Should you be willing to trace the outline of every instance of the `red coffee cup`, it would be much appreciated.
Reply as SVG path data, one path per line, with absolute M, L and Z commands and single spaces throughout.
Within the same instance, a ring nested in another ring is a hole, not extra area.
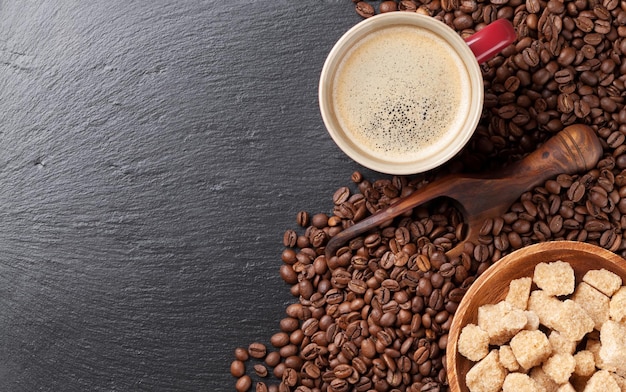
M 459 152 L 471 138 L 481 116 L 484 97 L 483 79 L 479 64 L 494 56 L 515 40 L 516 34 L 509 20 L 498 20 L 488 25 L 465 40 L 455 31 L 445 24 L 431 17 L 409 12 L 393 12 L 378 15 L 360 22 L 343 35 L 330 52 L 322 70 L 319 87 L 319 101 L 322 118 L 331 137 L 346 154 L 359 163 L 371 169 L 390 174 L 411 174 L 423 172 L 442 165 Z

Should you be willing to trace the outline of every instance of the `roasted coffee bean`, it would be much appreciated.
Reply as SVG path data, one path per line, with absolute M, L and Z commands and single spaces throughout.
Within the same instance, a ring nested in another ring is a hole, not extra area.
M 534 67 L 538 65 L 539 63 L 539 54 L 532 48 L 526 48 L 522 53 L 523 59 L 526 64 L 530 67 Z
M 350 386 L 346 380 L 338 378 L 334 378 L 330 383 L 330 385 L 333 391 L 340 392 L 344 392 L 348 391 Z
M 558 105 L 558 110 L 563 113 L 569 113 L 573 111 L 574 109 L 574 102 L 570 94 L 566 94 L 564 93 L 559 95 L 557 99 Z
M 513 92 L 518 90 L 520 86 L 520 82 L 521 83 L 519 78 L 515 76 L 511 76 L 505 80 L 504 85 L 505 89 L 510 92 Z
M 444 304 L 444 299 L 439 289 L 434 289 L 436 290 L 433 290 L 429 298 L 428 304 L 429 308 L 430 308 L 437 311 L 442 309 Z
M 249 358 L 249 354 L 247 349 L 241 347 L 237 347 L 234 352 L 235 359 L 243 362 L 247 361 Z
M 537 13 L 541 10 L 541 5 L 539 0 L 526 0 L 526 10 L 530 13 L 536 14 Z
M 319 229 L 321 229 L 327 226 L 329 217 L 324 213 L 319 213 L 312 216 L 311 220 L 311 224 L 315 227 Z
M 268 371 L 266 367 L 264 365 L 260 364 L 255 364 L 253 367 L 256 375 L 260 377 L 265 377 L 268 375 Z
M 457 303 L 460 302 L 466 291 L 460 288 L 454 288 L 456 289 L 451 290 L 449 294 L 449 297 L 450 301 L 457 302 Z
M 360 1 L 355 4 L 355 9 L 358 14 L 362 17 L 364 18 L 368 18 L 374 16 L 375 12 L 375 10 L 373 6 L 368 3 L 364 1 Z
M 454 266 L 450 263 L 445 263 L 440 267 L 439 272 L 443 278 L 449 278 L 453 276 L 455 272 L 455 270 Z
M 399 10 L 403 11 L 414 12 L 417 10 L 417 5 L 414 1 L 410 0 L 401 0 L 398 5 Z
M 422 347 L 417 348 L 414 353 L 413 358 L 417 365 L 421 365 L 427 361 L 430 355 L 429 348 L 425 346 L 420 346 Z
M 429 278 L 423 277 L 418 282 L 417 290 L 419 294 L 425 297 L 429 297 L 431 294 L 433 289 L 431 280 Z
M 474 248 L 474 250 L 473 254 L 475 259 L 479 262 L 485 262 L 489 257 L 489 250 L 488 246 L 483 244 L 480 244 Z
M 321 374 L 320 368 L 313 362 L 309 361 L 304 363 L 301 370 L 303 374 L 307 377 L 312 379 L 316 379 L 320 378 Z
M 279 332 L 275 334 L 270 338 L 270 343 L 275 347 L 279 348 L 289 344 L 289 335 L 285 332 Z
M 416 264 L 417 267 L 420 271 L 425 272 L 429 271 L 431 267 L 431 263 L 429 258 L 427 255 L 419 254 L 415 260 Z
M 460 14 L 460 15 L 456 17 L 453 21 L 453 25 L 455 29 L 459 30 L 463 30 L 471 28 L 473 26 L 474 22 L 472 19 L 471 15 L 465 14 Z
M 564 85 L 569 83 L 573 80 L 574 76 L 574 71 L 569 68 L 565 68 L 558 71 L 554 74 L 554 80 L 558 83 Z
M 577 202 L 581 200 L 585 194 L 586 190 L 584 184 L 583 184 L 578 181 L 575 181 L 569 188 L 567 194 L 568 199 L 574 202 Z
M 357 184 L 361 183 L 363 180 L 363 176 L 361 172 L 359 171 L 354 171 L 351 176 L 351 181 Z
M 504 119 L 511 119 L 516 115 L 517 115 L 518 111 L 517 107 L 513 105 L 506 105 L 501 107 L 498 111 L 499 116 L 503 118 Z
M 304 227 L 308 225 L 309 221 L 309 213 L 305 211 L 299 211 L 296 217 L 296 222 L 299 226 Z
M 336 205 L 340 205 L 344 203 L 349 199 L 350 195 L 350 189 L 347 187 L 339 187 L 341 188 L 337 189 L 333 195 L 333 203 Z
M 235 388 L 237 392 L 246 392 L 250 389 L 252 385 L 252 381 L 250 377 L 251 376 L 245 375 L 237 379 L 235 386 Z
M 283 372 L 282 381 L 286 386 L 291 387 L 295 386 L 298 381 L 298 374 L 296 370 L 292 368 L 287 367 Z
M 386 1 L 382 1 L 379 6 L 379 12 L 381 13 L 385 13 L 394 11 L 398 10 L 398 5 L 396 1 L 390 0 Z
M 606 141 L 609 147 L 613 148 L 617 148 L 619 146 L 623 144 L 626 139 L 626 136 L 622 133 L 618 131 L 614 131 L 616 132 L 612 132 L 607 138 Z
M 232 376 L 237 378 L 243 376 L 245 373 L 245 365 L 243 361 L 239 360 L 235 360 L 231 363 L 230 367 L 230 371 Z
M 266 355 L 264 362 L 266 363 L 266 365 L 270 367 L 274 367 L 279 364 L 281 360 L 280 353 L 276 351 L 272 351 Z
M 265 345 L 261 343 L 256 342 L 249 345 L 248 350 L 249 355 L 253 358 L 260 359 L 264 358 L 267 352 L 267 349 Z
M 297 237 L 298 237 L 296 232 L 295 231 L 290 229 L 285 231 L 283 239 L 283 245 L 286 247 L 293 247 L 296 245 Z
M 340 379 L 345 379 L 351 376 L 354 371 L 354 370 L 351 365 L 345 364 L 338 364 L 333 370 L 334 376 Z

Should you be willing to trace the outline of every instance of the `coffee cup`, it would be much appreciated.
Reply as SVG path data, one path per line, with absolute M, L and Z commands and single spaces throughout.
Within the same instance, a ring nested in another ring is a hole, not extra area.
M 475 130 L 481 117 L 484 98 L 484 87 L 480 65 L 512 43 L 516 37 L 513 27 L 508 20 L 497 20 L 464 40 L 456 31 L 437 19 L 416 13 L 392 12 L 371 17 L 357 24 L 343 35 L 329 53 L 322 70 L 319 87 L 319 104 L 324 123 L 331 137 L 346 154 L 361 165 L 383 173 L 404 175 L 424 172 L 442 165 L 456 155 L 468 142 Z

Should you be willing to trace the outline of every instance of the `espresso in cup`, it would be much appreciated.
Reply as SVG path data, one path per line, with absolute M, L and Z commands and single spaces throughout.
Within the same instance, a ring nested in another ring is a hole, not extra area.
M 338 122 L 350 137 L 366 152 L 374 156 L 385 156 L 398 162 L 410 162 L 442 143 L 448 143 L 455 135 L 447 130 L 459 128 L 465 120 L 471 97 L 471 87 L 470 76 L 461 58 L 453 48 L 438 35 L 427 30 L 419 30 L 409 26 L 391 26 L 372 33 L 360 40 L 346 55 L 338 67 L 333 80 L 332 102 Z
M 356 25 L 339 40 L 327 58 L 320 81 L 320 107 L 325 124 L 331 136 L 342 150 L 356 161 L 372 169 L 389 174 L 412 174 L 426 171 L 444 163 L 457 153 L 471 137 L 481 115 L 484 92 L 482 77 L 476 56 L 465 41 L 453 30 L 441 22 L 429 17 L 413 13 L 398 12 L 378 15 Z

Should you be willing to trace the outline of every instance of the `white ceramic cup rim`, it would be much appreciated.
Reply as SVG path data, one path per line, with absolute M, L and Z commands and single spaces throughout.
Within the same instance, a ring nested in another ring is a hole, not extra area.
M 393 12 L 378 15 L 364 20 L 350 29 L 339 39 L 330 52 L 325 62 L 321 73 L 319 87 L 319 102 L 322 118 L 329 134 L 341 150 L 358 163 L 373 170 L 389 174 L 405 175 L 421 173 L 440 166 L 455 156 L 467 143 L 475 131 L 481 116 L 484 97 L 484 89 L 482 75 L 479 64 L 471 50 L 462 38 L 452 29 L 443 23 L 431 17 L 415 13 L 401 12 Z M 469 76 L 471 91 L 469 106 L 465 120 L 461 129 L 453 130 L 456 134 L 451 143 L 447 144 L 433 154 L 407 162 L 399 162 L 376 156 L 364 150 L 350 138 L 342 128 L 334 115 L 334 110 L 332 106 L 332 82 L 336 71 L 344 56 L 357 41 L 374 30 L 401 25 L 424 27 L 440 36 L 452 46 L 464 62 Z

